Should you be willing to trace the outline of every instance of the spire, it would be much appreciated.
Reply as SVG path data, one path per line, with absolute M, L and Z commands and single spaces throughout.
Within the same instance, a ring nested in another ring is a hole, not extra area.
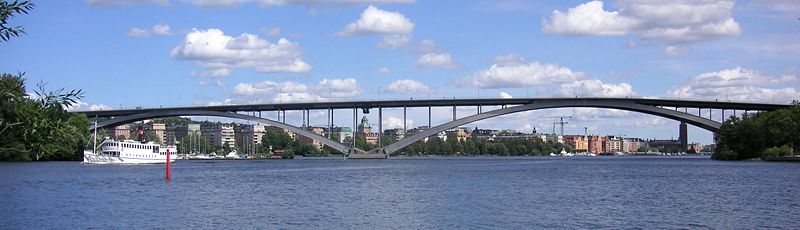
M 361 120 L 361 122 L 358 127 L 359 129 L 370 128 L 372 127 L 369 124 L 367 117 L 364 115 Z

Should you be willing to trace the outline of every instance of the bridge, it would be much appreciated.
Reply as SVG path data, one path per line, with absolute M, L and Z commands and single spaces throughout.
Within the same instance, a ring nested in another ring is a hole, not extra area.
M 436 99 L 414 100 L 351 101 L 233 105 L 156 108 L 147 108 L 89 111 L 77 111 L 91 117 L 109 118 L 98 123 L 90 129 L 110 127 L 148 119 L 179 116 L 204 116 L 223 117 L 246 120 L 282 128 L 322 143 L 353 158 L 361 156 L 387 156 L 405 147 L 435 134 L 473 122 L 490 118 L 519 112 L 546 109 L 582 107 L 616 109 L 643 113 L 675 120 L 680 122 L 680 137 L 682 144 L 686 144 L 686 125 L 689 124 L 716 133 L 725 119 L 726 110 L 751 112 L 762 111 L 770 111 L 791 106 L 785 104 L 663 99 L 627 98 L 577 98 L 524 98 L 502 99 Z M 378 130 L 382 135 L 382 113 L 384 108 L 403 108 L 404 132 L 405 130 L 407 108 L 428 107 L 428 130 L 408 136 L 394 143 L 384 146 L 379 141 L 378 148 L 367 151 L 356 148 L 354 140 L 352 146 L 348 146 L 300 127 L 285 123 L 286 111 L 303 111 L 303 124 L 309 124 L 310 110 L 327 110 L 329 121 L 328 127 L 333 128 L 333 110 L 353 109 L 353 137 L 356 136 L 356 122 L 359 108 L 366 115 L 373 109 L 378 111 Z M 431 126 L 431 111 L 432 107 L 452 107 L 452 121 L 435 126 Z M 457 119 L 457 107 L 476 107 L 476 113 Z M 261 112 L 277 112 L 277 120 L 266 119 L 261 116 Z M 712 109 L 722 111 L 719 121 L 715 121 L 711 116 Z M 483 107 L 501 108 L 482 112 Z

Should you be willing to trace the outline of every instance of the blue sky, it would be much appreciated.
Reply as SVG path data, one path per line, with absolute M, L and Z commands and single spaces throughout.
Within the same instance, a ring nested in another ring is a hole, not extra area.
M 51 88 L 84 89 L 86 96 L 74 110 L 105 109 L 140 106 L 147 107 L 278 102 L 451 97 L 468 98 L 589 96 L 709 99 L 787 103 L 800 97 L 797 75 L 800 64 L 800 3 L 794 0 L 714 1 L 619 0 L 615 1 L 534 1 L 294 0 L 92 0 L 84 1 L 37 1 L 31 14 L 14 17 L 9 23 L 24 26 L 28 34 L 0 44 L 0 71 L 26 73 L 29 91 L 41 80 Z M 624 135 L 648 138 L 677 138 L 677 122 L 646 115 L 604 109 L 560 109 L 522 113 L 479 122 L 470 126 L 551 131 L 553 121 L 542 116 L 573 115 L 565 132 L 581 134 L 585 126 L 594 134 Z M 383 118 L 387 127 L 401 127 L 399 110 L 389 110 Z M 711 143 L 712 134 L 692 127 L 690 141 Z M 339 111 L 335 116 L 337 125 L 350 126 L 350 111 Z M 450 118 L 448 108 L 435 109 L 434 124 Z M 421 110 L 410 117 L 410 126 L 428 124 Z M 324 112 L 314 112 L 315 123 L 326 124 Z M 476 108 L 463 108 L 459 116 L 470 115 Z M 376 113 L 370 113 L 370 120 L 376 124 Z

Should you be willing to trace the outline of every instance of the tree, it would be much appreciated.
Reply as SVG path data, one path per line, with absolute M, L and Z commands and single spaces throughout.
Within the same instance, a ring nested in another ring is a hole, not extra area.
M 67 91 L 63 89 L 51 91 L 45 89 L 45 84 L 41 83 L 37 84 L 36 99 L 25 97 L 24 72 L 17 75 L 3 74 L 0 78 L 0 160 L 7 161 L 52 160 L 78 160 L 82 158 L 82 149 L 87 147 L 90 135 L 88 129 L 89 123 L 85 115 L 73 114 L 69 113 L 64 109 L 71 106 L 84 95 L 80 90 L 73 90 Z
M 2 1 L 0 4 L 0 40 L 4 41 L 8 41 L 12 37 L 17 37 L 21 34 L 25 34 L 24 28 L 21 26 L 8 26 L 8 19 L 13 18 L 15 14 L 28 14 L 28 11 L 33 10 L 34 4 L 28 1 L 24 1 L 20 2 L 16 1 L 10 3 L 6 1 Z
M 291 149 L 287 149 L 283 152 L 282 159 L 294 159 L 295 155 L 294 151 Z

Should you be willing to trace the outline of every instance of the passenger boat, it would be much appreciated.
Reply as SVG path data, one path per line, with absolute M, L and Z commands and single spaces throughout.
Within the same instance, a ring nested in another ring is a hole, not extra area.
M 175 146 L 164 146 L 151 142 L 128 140 L 121 141 L 107 140 L 100 144 L 100 152 L 95 152 L 97 149 L 93 143 L 93 151 L 84 150 L 83 163 L 86 164 L 152 164 L 165 163 L 169 154 L 170 162 L 174 162 L 177 158 L 177 152 Z M 143 133 L 140 128 L 137 135 L 143 140 Z M 95 129 L 94 139 L 94 143 L 96 143 L 96 131 Z
M 174 162 L 177 158 L 177 152 L 175 146 L 163 146 L 150 142 L 143 143 L 138 141 L 128 140 L 121 141 L 107 140 L 100 144 L 101 153 L 96 153 L 85 150 L 83 163 L 90 164 L 151 164 L 166 163 L 167 155 L 168 151 L 170 155 L 170 162 Z

